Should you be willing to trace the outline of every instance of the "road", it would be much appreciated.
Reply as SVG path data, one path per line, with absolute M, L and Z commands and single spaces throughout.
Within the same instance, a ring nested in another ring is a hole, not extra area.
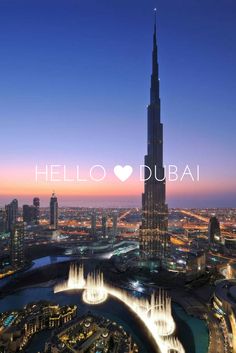
M 176 302 L 182 306 L 188 314 L 198 317 L 202 319 L 206 320 L 208 326 L 209 332 L 209 342 L 208 353 L 229 353 L 225 349 L 224 342 L 225 344 L 223 332 L 219 324 L 219 320 L 215 317 L 211 307 L 203 301 L 204 300 L 193 292 L 187 292 L 180 289 L 175 290 L 171 290 L 171 294 L 172 300 Z

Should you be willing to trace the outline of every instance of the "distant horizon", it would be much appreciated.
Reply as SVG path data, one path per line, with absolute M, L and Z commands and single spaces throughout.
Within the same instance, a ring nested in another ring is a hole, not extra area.
M 123 196 L 113 197 L 115 196 L 107 196 L 103 197 L 101 196 L 97 196 L 91 197 L 91 195 L 86 197 L 83 195 L 82 197 L 78 196 L 74 196 L 74 198 L 69 197 L 61 196 L 56 193 L 58 200 L 59 206 L 60 208 L 67 207 L 77 207 L 100 208 L 141 208 L 141 195 Z M 209 200 L 203 199 L 201 195 L 193 202 L 191 195 L 188 200 L 183 200 L 178 197 L 170 199 L 168 197 L 167 200 L 168 208 L 188 208 L 205 209 L 236 208 L 236 201 L 235 203 L 236 195 L 231 194 L 232 200 L 230 205 L 226 199 L 223 203 L 216 199 Z M 40 197 L 40 207 L 49 207 L 49 205 L 51 194 L 47 196 L 41 196 L 38 194 L 34 195 L 20 196 L 15 195 L 15 196 L 10 195 L 8 196 L 0 197 L 0 208 L 4 208 L 6 204 L 10 203 L 15 197 L 18 201 L 21 208 L 25 203 L 31 205 L 34 197 Z
M 153 0 L 141 1 L 98 2 L 94 1 L 53 0 L 11 0 L 0 2 L 0 55 L 1 59 L 0 106 L 1 133 L 0 148 L 2 152 L 0 167 L 0 204 L 4 205 L 16 196 L 21 203 L 30 203 L 33 196 L 39 196 L 46 205 L 53 189 L 57 191 L 59 203 L 68 204 L 80 203 L 103 204 L 141 205 L 141 195 L 144 184 L 137 180 L 137 166 L 144 163 L 144 156 L 147 152 L 147 114 L 146 107 L 150 100 L 150 85 L 153 26 Z M 189 182 L 167 183 L 167 202 L 170 207 L 202 208 L 215 207 L 236 207 L 236 168 L 235 161 L 236 139 L 235 98 L 236 24 L 235 20 L 236 2 L 208 1 L 203 4 L 194 0 L 175 1 L 171 0 L 159 0 L 157 15 L 157 32 L 161 109 L 161 120 L 164 130 L 163 144 L 165 165 L 177 165 L 182 169 L 187 163 L 194 170 L 200 165 L 200 181 L 196 183 Z M 82 177 L 88 177 L 91 165 L 104 165 L 107 171 L 107 182 L 97 183 L 88 182 L 83 184 L 35 182 L 35 164 L 43 168 L 46 164 L 67 165 L 69 176 L 74 175 L 74 166 L 79 164 Z M 131 165 L 135 170 L 131 178 L 124 184 L 114 177 L 113 168 L 117 165 Z

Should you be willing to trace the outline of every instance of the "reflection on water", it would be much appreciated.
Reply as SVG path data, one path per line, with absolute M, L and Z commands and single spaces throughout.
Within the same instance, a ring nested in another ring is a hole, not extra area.
M 183 328 L 182 333 L 179 329 L 179 338 L 185 348 L 187 353 L 208 353 L 209 338 L 209 334 L 207 326 L 204 321 L 194 317 L 187 314 L 182 307 L 176 304 L 173 304 L 173 314 L 175 320 L 178 327 L 182 326 Z M 186 326 L 186 331 L 185 333 L 184 326 Z M 191 340 L 188 335 L 192 336 Z M 189 331 L 189 335 L 188 334 Z
M 48 256 L 41 258 L 37 259 L 32 262 L 32 266 L 27 270 L 23 272 L 25 273 L 27 273 L 33 270 L 49 265 L 62 262 L 70 261 L 74 259 L 73 257 L 65 256 Z M 14 279 L 21 276 L 22 275 L 22 271 L 17 273 L 0 280 L 0 288 Z
M 53 289 L 51 288 L 29 288 L 8 296 L 0 301 L 0 311 L 4 311 L 21 308 L 29 302 L 41 300 L 46 300 L 53 301 L 61 305 L 74 304 L 78 305 L 78 315 L 82 315 L 90 310 L 96 315 L 104 316 L 121 324 L 127 332 L 129 332 L 140 347 L 140 353 L 153 353 L 152 346 L 143 330 L 143 326 L 139 325 L 136 321 L 135 317 L 131 314 L 127 316 L 127 309 L 123 304 L 114 299 L 110 298 L 104 303 L 100 305 L 92 306 L 83 303 L 81 296 L 81 292 L 75 291 L 70 291 L 72 292 L 54 294 Z M 44 347 L 44 343 L 51 333 L 43 332 L 43 333 L 34 337 L 29 347 L 29 353 L 35 353 Z
M 53 288 L 45 288 L 39 287 L 25 289 L 8 296 L 0 300 L 0 312 L 4 311 L 21 308 L 29 302 L 43 300 L 53 301 L 61 305 L 72 304 L 78 305 L 78 314 L 81 315 L 90 310 L 95 314 L 105 316 L 121 324 L 127 332 L 130 332 L 138 344 L 141 348 L 140 353 L 153 353 L 149 346 L 147 338 L 145 334 L 135 321 L 133 316 L 127 315 L 127 310 L 123 304 L 111 299 L 100 305 L 95 307 L 89 306 L 82 302 L 81 297 L 81 293 L 77 292 L 63 293 L 54 294 Z M 207 353 L 209 339 L 207 327 L 203 321 L 188 315 L 185 312 L 180 306 L 173 304 L 173 315 L 178 327 L 177 333 L 187 353 Z M 52 264 L 73 260 L 73 257 L 65 256 L 47 256 L 33 261 L 33 266 L 26 272 Z M 36 353 L 44 347 L 45 340 L 50 336 L 50 332 L 43 332 L 33 338 L 29 348 L 29 353 Z M 1 280 L 0 281 L 0 287 L 19 275 L 17 274 Z M 135 292 L 136 294 L 141 295 L 141 293 Z
M 45 266 L 57 263 L 64 262 L 72 260 L 72 258 L 67 256 L 45 256 L 47 257 L 40 258 L 33 261 L 33 266 L 27 271 L 26 272 L 39 268 Z
M 78 305 L 78 314 L 81 315 L 91 310 L 95 315 L 102 315 L 121 324 L 127 332 L 130 332 L 140 347 L 140 353 L 153 353 L 145 333 L 140 325 L 136 321 L 133 315 L 127 315 L 127 309 L 123 304 L 111 298 L 101 305 L 95 306 L 90 306 L 82 302 L 81 293 L 76 291 L 58 293 L 54 295 L 53 288 L 47 288 L 39 287 L 37 288 L 29 288 L 15 293 L 0 300 L 0 312 L 4 311 L 21 308 L 28 303 L 33 301 L 46 300 L 55 302 L 61 305 L 74 304 Z M 173 312 L 178 328 L 178 335 L 184 346 L 187 353 L 207 353 L 208 347 L 208 329 L 203 321 L 188 315 L 185 312 L 180 306 L 173 304 Z M 43 332 L 34 337 L 29 347 L 29 353 L 37 353 L 39 350 L 43 349 L 45 340 L 50 336 L 50 331 L 46 332 Z

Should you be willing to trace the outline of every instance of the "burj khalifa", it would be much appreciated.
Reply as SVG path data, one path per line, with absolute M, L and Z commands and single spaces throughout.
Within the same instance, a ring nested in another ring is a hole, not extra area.
M 140 254 L 142 258 L 157 260 L 160 266 L 164 266 L 168 252 L 169 245 L 168 224 L 168 207 L 166 203 L 166 186 L 165 173 L 163 163 L 163 125 L 161 121 L 159 82 L 159 75 L 157 53 L 156 14 L 155 9 L 155 17 L 153 39 L 152 62 L 152 68 L 150 94 L 150 102 L 147 109 L 148 126 L 147 127 L 147 154 L 145 157 L 145 173 L 144 192 L 142 195 L 142 223 L 140 229 Z

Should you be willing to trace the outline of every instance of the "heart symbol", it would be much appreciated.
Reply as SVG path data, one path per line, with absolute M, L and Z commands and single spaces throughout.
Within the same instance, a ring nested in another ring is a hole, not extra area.
M 119 180 L 123 182 L 127 180 L 131 175 L 133 171 L 133 168 L 129 165 L 127 165 L 123 167 L 119 165 L 118 165 L 114 167 L 114 173 Z

